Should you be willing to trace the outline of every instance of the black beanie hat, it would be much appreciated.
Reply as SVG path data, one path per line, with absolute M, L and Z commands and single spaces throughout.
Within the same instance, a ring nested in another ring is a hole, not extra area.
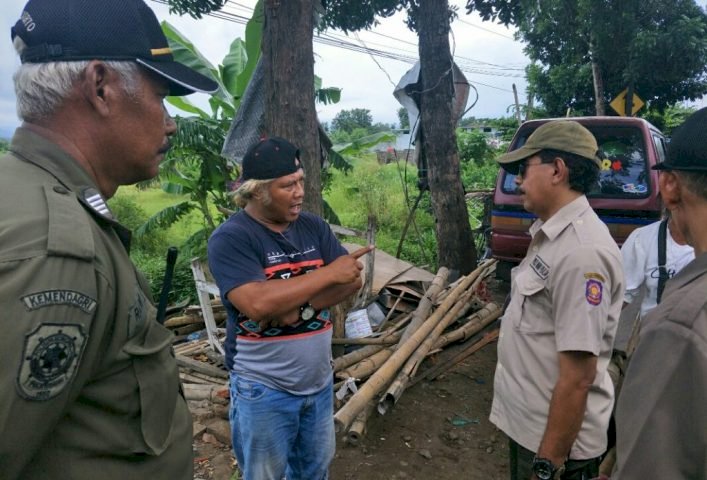
M 261 140 L 250 148 L 243 158 L 241 180 L 246 181 L 251 179 L 262 180 L 268 180 L 277 178 L 294 173 L 298 170 L 303 168 L 301 163 L 299 150 L 291 142 L 279 137 L 271 137 L 266 139 Z

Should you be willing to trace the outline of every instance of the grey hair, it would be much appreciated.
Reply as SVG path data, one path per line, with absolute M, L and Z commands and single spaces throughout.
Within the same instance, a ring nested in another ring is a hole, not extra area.
M 264 205 L 268 205 L 272 200 L 268 187 L 272 183 L 274 179 L 261 180 L 251 179 L 246 181 L 241 185 L 237 189 L 233 194 L 234 203 L 240 208 L 244 208 L 250 200 L 252 200 L 259 192 L 261 195 L 261 199 Z
M 68 97 L 75 83 L 81 76 L 89 61 L 71 61 L 67 62 L 55 62 L 35 64 L 22 64 L 13 76 L 15 91 L 17 99 L 17 115 L 21 120 L 34 121 L 45 119 L 52 115 L 63 101 Z M 131 97 L 136 97 L 138 89 L 139 67 L 136 62 L 126 61 L 104 61 L 106 65 L 117 73 L 121 79 L 125 93 Z M 27 44 L 17 35 L 14 40 L 14 45 L 18 54 L 22 53 Z

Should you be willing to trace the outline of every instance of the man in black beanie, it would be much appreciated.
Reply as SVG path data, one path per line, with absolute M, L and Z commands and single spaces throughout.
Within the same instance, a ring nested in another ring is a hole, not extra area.
M 707 478 L 707 410 L 704 403 L 707 398 L 707 107 L 691 115 L 674 134 L 668 149 L 667 160 L 653 167 L 660 171 L 659 182 L 662 199 L 680 231 L 695 251 L 695 259 L 667 282 L 661 303 L 644 318 L 638 345 L 631 359 L 617 407 L 617 467 L 611 478 L 620 480 L 639 479 L 703 480 Z
M 227 312 L 226 363 L 230 373 L 232 443 L 244 480 L 324 480 L 328 478 L 328 466 L 334 455 L 333 395 L 331 357 L 332 326 L 328 308 L 351 296 L 360 288 L 362 263 L 356 259 L 372 250 L 366 246 L 349 255 L 321 218 L 302 211 L 304 176 L 298 149 L 284 138 L 272 137 L 254 144 L 244 156 L 240 184 L 235 193 L 236 204 L 243 209 L 232 216 L 212 234 L 208 247 L 209 266 L 218 286 Z

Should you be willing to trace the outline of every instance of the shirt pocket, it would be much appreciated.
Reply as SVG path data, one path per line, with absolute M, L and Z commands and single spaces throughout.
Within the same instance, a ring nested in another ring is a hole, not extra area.
M 546 288 L 546 280 L 539 278 L 532 270 L 528 270 L 519 273 L 516 277 L 516 283 L 519 306 L 518 304 L 519 311 L 514 320 L 514 326 L 518 331 L 528 333 L 549 333 L 553 331 L 552 308 Z
M 135 377 L 137 381 L 140 406 L 140 423 L 142 436 L 146 447 L 145 453 L 152 455 L 160 455 L 168 446 L 180 389 L 178 368 L 171 349 L 174 334 L 154 320 L 154 315 L 149 315 L 144 334 L 131 338 L 122 350 L 131 357 Z

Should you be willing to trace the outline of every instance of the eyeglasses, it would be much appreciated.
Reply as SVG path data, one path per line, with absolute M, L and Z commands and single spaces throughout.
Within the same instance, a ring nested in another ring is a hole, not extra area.
M 549 162 L 541 160 L 540 162 L 536 163 L 529 164 L 527 159 L 519 165 L 518 170 L 517 176 L 522 177 L 524 177 L 526 172 L 530 167 L 545 164 L 554 163 L 551 161 Z

